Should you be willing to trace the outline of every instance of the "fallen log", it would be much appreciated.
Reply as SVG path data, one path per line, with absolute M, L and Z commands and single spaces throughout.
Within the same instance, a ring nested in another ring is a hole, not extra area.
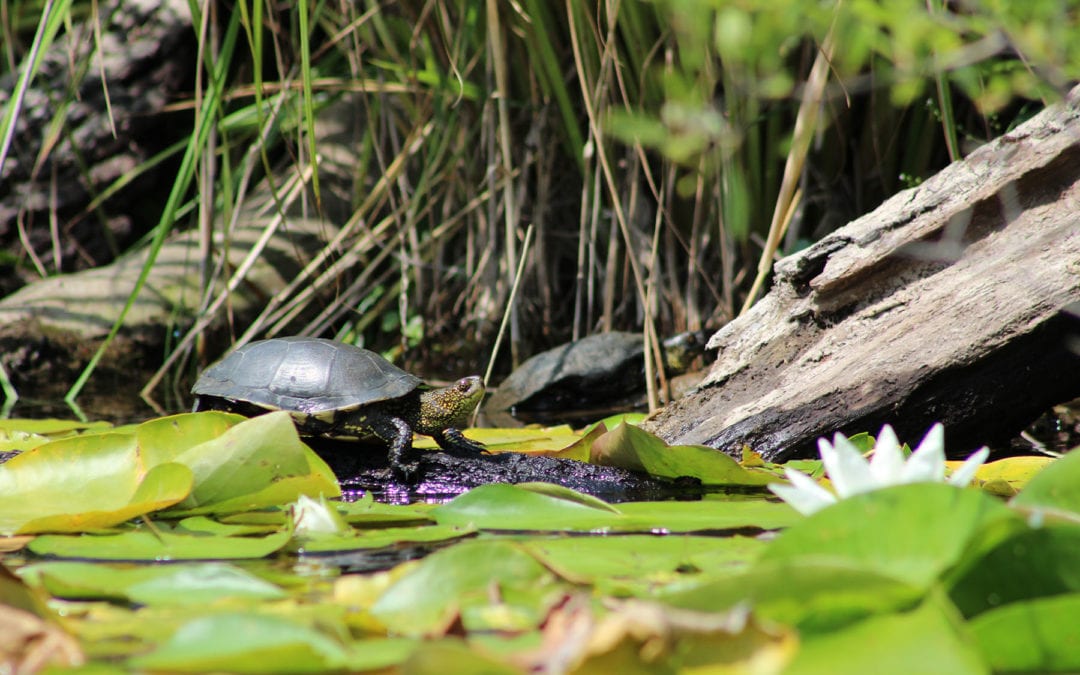
M 671 443 L 704 444 L 735 455 L 747 444 L 773 462 L 807 454 L 820 436 L 878 430 L 883 423 L 892 423 L 902 439 L 917 440 L 935 420 L 946 424 L 948 449 L 957 453 L 1011 436 L 1052 405 L 1080 396 L 1080 90 L 1075 89 L 1061 102 L 919 185 L 894 196 L 876 210 L 852 222 L 807 249 L 776 262 L 773 289 L 747 313 L 714 334 L 709 346 L 719 349 L 717 359 L 700 389 L 663 410 L 645 426 Z

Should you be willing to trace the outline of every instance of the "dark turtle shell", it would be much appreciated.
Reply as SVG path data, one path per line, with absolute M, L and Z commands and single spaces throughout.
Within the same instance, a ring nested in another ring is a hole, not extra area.
M 203 372 L 191 391 L 201 397 L 214 397 L 243 402 L 269 410 L 282 410 L 316 416 L 353 410 L 366 406 L 403 397 L 416 390 L 423 383 L 419 378 L 396 367 L 374 352 L 331 340 L 307 337 L 285 337 L 253 342 L 241 347 Z

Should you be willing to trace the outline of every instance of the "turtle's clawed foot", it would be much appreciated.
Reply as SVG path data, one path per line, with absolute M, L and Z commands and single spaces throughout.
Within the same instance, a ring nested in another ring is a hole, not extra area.
M 418 477 L 418 465 L 414 463 L 407 463 L 391 462 L 391 472 L 394 479 L 405 485 L 414 485 L 417 481 Z
M 418 463 L 408 461 L 412 455 L 411 433 L 407 434 L 402 431 L 392 443 L 389 450 L 388 458 L 392 476 L 402 483 L 409 485 L 414 484 L 418 476 Z
M 442 449 L 449 452 L 458 452 L 463 454 L 472 455 L 486 454 L 489 452 L 483 444 L 465 437 L 459 429 L 450 427 L 432 436 Z

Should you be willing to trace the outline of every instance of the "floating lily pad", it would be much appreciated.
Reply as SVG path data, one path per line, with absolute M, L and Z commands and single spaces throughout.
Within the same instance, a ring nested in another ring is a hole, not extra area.
M 12 418 L 8 419 L 0 419 L 0 433 L 4 434 L 21 433 L 51 437 L 64 436 L 75 433 L 91 431 L 96 432 L 105 431 L 111 429 L 113 425 L 107 421 L 81 422 L 76 420 Z
M 870 616 L 911 609 L 923 598 L 924 590 L 902 580 L 873 571 L 834 561 L 807 559 L 800 561 L 790 560 L 758 562 L 746 572 L 672 585 L 658 592 L 657 598 L 674 606 L 702 611 L 723 611 L 745 604 L 753 608 L 756 615 L 763 619 L 797 627 L 806 634 L 832 631 Z
M 1017 456 L 1006 458 L 985 464 L 979 467 L 975 475 L 978 480 L 984 483 L 1002 483 L 1007 486 L 1009 492 L 1008 496 L 1014 495 L 1026 486 L 1033 477 L 1055 460 L 1049 457 L 1029 456 Z M 961 464 L 958 462 L 946 462 L 949 468 L 954 470 Z
M 922 675 L 982 675 L 989 671 L 973 644 L 968 633 L 955 616 L 955 611 L 948 603 L 932 597 L 911 610 L 874 616 L 827 634 L 818 634 L 804 638 L 793 661 L 784 672 L 793 674 L 834 673 L 873 673 L 877 675 L 909 675 L 916 672 Z
M 140 441 L 153 448 L 156 456 L 190 466 L 195 475 L 195 486 L 190 496 L 171 510 L 170 514 L 196 514 L 251 510 L 290 503 L 300 495 L 333 497 L 340 495 L 340 487 L 327 464 L 300 440 L 290 416 L 280 411 L 245 420 L 219 433 L 213 433 L 205 427 L 224 424 L 234 417 L 215 413 L 194 413 L 156 420 L 145 432 L 140 428 Z M 173 444 L 161 438 L 170 435 L 181 436 L 184 442 Z
M 186 498 L 193 488 L 193 474 L 189 468 L 177 463 L 164 463 L 148 466 L 143 462 L 134 435 L 107 433 L 72 437 L 53 441 L 17 456 L 0 466 L 0 533 L 73 532 L 105 528 L 144 514 L 170 506 Z
M 401 544 L 444 542 L 469 536 L 474 532 L 470 529 L 439 525 L 423 527 L 400 527 L 378 528 L 363 531 L 355 530 L 339 534 L 314 535 L 303 539 L 297 546 L 297 551 L 301 553 L 322 553 L 380 549 Z
M 433 510 L 432 515 L 441 524 L 484 529 L 517 530 L 587 530 L 607 528 L 622 519 L 618 510 L 608 506 L 598 507 L 578 499 L 569 499 L 544 494 L 518 486 L 503 484 L 491 484 L 478 487 Z
M 581 436 L 566 424 L 552 427 L 496 428 L 476 428 L 467 430 L 468 437 L 484 444 L 490 452 L 499 452 L 510 451 L 523 453 L 544 455 L 562 450 L 580 440 Z M 417 436 L 413 446 L 418 449 L 433 450 L 438 449 L 437 443 L 429 436 Z
M 797 523 L 782 533 L 762 554 L 762 561 L 828 560 L 882 573 L 927 588 L 961 559 L 968 547 L 987 538 L 1001 538 L 1024 527 L 1023 519 L 996 499 L 979 491 L 932 483 L 923 483 L 891 487 L 847 498 Z
M 1062 512 L 1070 519 L 1080 519 L 1080 489 L 1076 489 L 1080 482 L 1080 452 L 1070 452 L 1048 465 L 1030 480 L 1020 493 L 1013 498 L 1011 503 L 1015 506 L 1031 509 L 1045 510 L 1051 513 Z
M 152 561 L 210 559 L 248 559 L 265 557 L 284 547 L 290 539 L 290 532 L 283 531 L 262 537 L 211 536 L 170 531 L 160 522 L 153 531 L 146 528 L 115 534 L 69 536 L 65 535 L 44 535 L 38 537 L 28 545 L 29 550 L 39 555 L 97 560 L 143 560 Z
M 278 517 L 271 522 L 248 523 L 236 522 L 224 522 L 203 516 L 194 516 L 181 519 L 176 523 L 174 531 L 180 534 L 199 534 L 236 537 L 241 536 L 274 534 L 286 526 L 288 522 L 288 514 L 283 510 L 275 513 Z M 270 516 L 273 512 L 260 512 Z
M 635 426 L 620 424 L 593 442 L 591 459 L 593 463 L 614 466 L 667 478 L 676 478 L 685 476 L 697 478 L 705 485 L 717 485 L 762 486 L 780 479 L 768 472 L 744 468 L 735 459 L 715 449 L 702 446 L 669 446 L 661 439 Z
M 550 573 L 534 558 L 514 544 L 498 541 L 466 541 L 428 556 L 387 589 L 372 606 L 371 613 L 392 631 L 405 636 L 432 636 L 444 634 L 467 606 L 490 606 L 494 601 L 491 594 L 492 588 L 533 588 L 542 583 L 545 577 L 550 578 Z M 537 613 L 538 608 L 534 606 L 525 608 Z
M 979 615 L 969 624 L 985 660 L 995 672 L 1080 672 L 1080 594 L 1073 593 L 1011 604 Z
M 408 523 L 420 525 L 434 523 L 431 511 L 436 505 L 423 502 L 404 505 L 396 504 L 387 504 L 374 501 L 373 497 L 369 491 L 360 499 L 354 502 L 337 504 L 339 511 L 348 523 L 355 526 L 363 527 L 402 526 Z
M 176 605 L 209 604 L 223 598 L 243 598 L 253 600 L 278 600 L 288 596 L 282 589 L 234 566 L 222 563 L 180 564 L 164 566 L 121 566 L 80 562 L 47 562 L 24 568 L 23 574 L 33 576 L 54 596 L 67 599 L 98 599 L 158 605 Z
M 950 596 L 965 616 L 970 617 L 1014 602 L 1067 593 L 1080 593 L 1080 526 L 1072 524 L 1056 524 L 1040 528 L 1022 531 L 999 543 L 982 556 L 972 556 L 961 571 L 954 575 L 950 585 Z
M 646 589 L 696 578 L 734 574 L 745 570 L 765 545 L 762 541 L 747 537 L 729 537 L 624 535 L 600 537 L 566 537 L 532 538 L 521 542 L 521 546 L 561 577 L 576 584 L 590 584 L 601 592 L 622 595 L 632 588 Z
M 495 530 L 665 532 L 717 531 L 739 528 L 771 529 L 788 525 L 802 518 L 786 504 L 759 500 L 728 500 L 719 498 L 693 502 L 632 502 L 615 506 L 575 493 L 575 498 L 568 497 L 566 488 L 555 486 L 560 492 L 544 493 L 535 488 L 501 484 L 493 484 L 478 487 L 433 510 L 432 515 L 441 524 L 475 527 L 479 529 Z
M 136 668 L 180 672 L 226 671 L 240 673 L 303 673 L 342 669 L 348 660 L 348 652 L 342 644 L 305 625 L 274 616 L 254 614 L 226 613 L 196 619 L 182 626 L 173 637 L 149 654 L 131 659 L 129 664 Z

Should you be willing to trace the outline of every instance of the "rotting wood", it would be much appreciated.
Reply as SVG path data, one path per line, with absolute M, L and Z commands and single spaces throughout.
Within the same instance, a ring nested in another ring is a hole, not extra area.
M 895 195 L 876 210 L 848 224 L 807 249 L 777 262 L 773 289 L 750 312 L 724 327 L 711 340 L 719 355 L 701 388 L 662 411 L 645 426 L 671 443 L 703 444 L 737 455 L 746 444 L 773 462 L 809 453 L 816 438 L 836 432 L 876 431 L 891 422 L 903 439 L 916 441 L 935 420 L 946 424 L 947 446 L 954 454 L 1010 436 L 1054 404 L 1080 396 L 1080 91 L 1077 87 L 1064 101 L 940 172 L 920 186 Z

